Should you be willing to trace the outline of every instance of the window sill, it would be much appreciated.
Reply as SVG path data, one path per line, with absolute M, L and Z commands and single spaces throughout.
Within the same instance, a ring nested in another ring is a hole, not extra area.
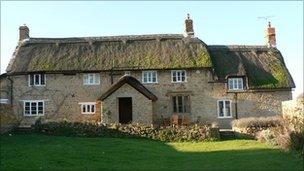
M 29 117 L 37 117 L 44 116 L 44 114 L 34 115 L 25 115 L 25 114 L 22 116 Z
M 92 86 L 96 85 L 100 85 L 100 83 L 98 84 L 82 84 L 85 86 L 91 86 L 94 85 Z
M 231 116 L 229 117 L 218 117 L 218 119 L 230 119 L 234 117 Z
M 142 82 L 142 84 L 158 84 L 158 82 Z
M 84 115 L 94 115 L 96 113 L 81 113 Z
M 227 92 L 235 92 L 233 93 L 238 92 L 245 92 L 247 90 L 243 89 L 233 90 L 228 89 Z

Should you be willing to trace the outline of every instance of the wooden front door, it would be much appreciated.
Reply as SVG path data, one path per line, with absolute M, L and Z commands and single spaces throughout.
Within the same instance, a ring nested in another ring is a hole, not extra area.
M 132 122 L 132 99 L 131 97 L 128 97 L 124 98 L 119 98 L 119 123 L 125 124 L 128 123 Z

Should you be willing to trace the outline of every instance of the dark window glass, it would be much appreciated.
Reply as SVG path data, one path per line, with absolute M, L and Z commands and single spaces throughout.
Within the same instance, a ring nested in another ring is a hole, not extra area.
M 34 83 L 34 75 L 32 73 L 30 76 L 30 85 L 33 85 Z
M 41 85 L 44 85 L 45 83 L 45 75 L 43 74 L 41 74 Z

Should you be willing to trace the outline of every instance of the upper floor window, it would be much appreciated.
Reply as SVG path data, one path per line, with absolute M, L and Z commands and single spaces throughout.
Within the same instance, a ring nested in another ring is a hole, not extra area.
M 186 71 L 184 70 L 172 70 L 171 73 L 171 79 L 173 83 L 187 82 L 186 81 Z
M 230 118 L 232 117 L 231 112 L 231 101 L 229 100 L 219 100 L 218 103 L 218 117 L 221 118 Z
M 85 73 L 87 74 L 83 74 L 83 81 L 84 85 L 96 85 L 100 84 L 100 74 L 98 73 Z
M 229 90 L 242 90 L 244 89 L 243 84 L 243 78 L 228 78 L 228 86 Z
M 95 112 L 95 104 L 97 103 L 91 102 L 83 102 L 85 103 L 80 103 L 81 105 L 81 113 L 84 114 L 94 114 Z
M 155 71 L 143 71 L 142 74 L 142 83 L 157 83 L 157 72 Z
M 45 84 L 45 74 L 30 74 L 28 78 L 29 78 L 29 85 L 32 86 L 32 85 L 37 86 L 44 86 Z
M 189 95 L 179 95 L 175 96 L 172 96 L 173 112 L 176 113 L 189 113 L 190 111 L 190 104 Z
M 24 101 L 24 106 L 23 104 L 24 110 L 24 115 L 27 116 L 33 116 L 44 115 L 44 101 L 36 100 L 30 100 L 28 101 Z
M 131 75 L 131 72 L 130 71 L 126 71 L 125 70 L 124 75 L 129 76 Z

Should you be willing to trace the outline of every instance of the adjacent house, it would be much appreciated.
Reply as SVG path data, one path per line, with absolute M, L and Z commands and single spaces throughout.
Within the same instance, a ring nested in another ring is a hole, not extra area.
M 44 122 L 69 120 L 82 122 L 125 123 L 138 123 L 151 124 L 165 118 L 169 118 L 174 114 L 181 118 L 186 117 L 192 122 L 199 122 L 208 123 L 217 122 L 222 128 L 229 127 L 231 120 L 239 118 L 255 116 L 269 116 L 281 114 L 281 102 L 292 98 L 291 91 L 295 86 L 292 78 L 284 62 L 282 54 L 276 47 L 275 29 L 269 24 L 267 30 L 267 44 L 259 46 L 231 45 L 208 45 L 194 35 L 193 22 L 188 15 L 185 21 L 185 34 L 163 34 L 95 37 L 55 38 L 32 38 L 29 34 L 29 29 L 26 25 L 19 27 L 20 39 L 7 69 L 7 73 L 1 75 L 1 102 L 12 104 L 15 113 L 21 118 L 22 122 L 30 124 L 40 117 Z

